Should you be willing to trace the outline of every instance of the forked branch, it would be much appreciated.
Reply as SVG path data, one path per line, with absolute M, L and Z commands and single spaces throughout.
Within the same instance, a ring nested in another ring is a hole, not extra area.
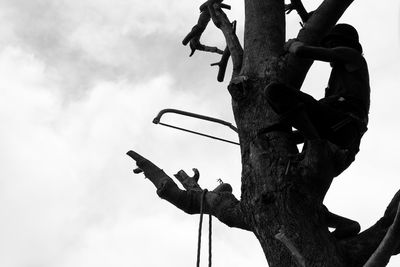
M 197 23 L 192 29 L 188 35 L 186 36 L 182 42 L 185 46 L 190 43 L 191 52 L 190 56 L 192 56 L 196 50 L 215 53 L 222 54 L 224 52 L 216 47 L 208 46 L 201 44 L 200 39 L 208 24 L 210 20 L 210 14 L 208 6 L 218 3 L 222 8 L 230 9 L 229 5 L 222 4 L 222 0 L 209 0 L 202 5 L 201 4 L 200 11 L 200 15 Z
M 186 190 L 181 190 L 173 180 L 165 172 L 150 161 L 133 151 L 129 151 L 127 155 L 134 159 L 138 167 L 135 171 L 135 173 L 143 172 L 146 177 L 154 184 L 157 189 L 157 193 L 161 198 L 166 200 L 188 214 L 196 214 L 200 213 L 200 205 L 203 191 L 200 187 L 197 182 L 199 174 L 196 169 L 194 177 L 190 177 L 183 171 L 178 172 L 175 176 L 181 183 Z M 218 186 L 215 190 L 207 192 L 205 196 L 204 209 L 204 213 L 213 215 L 230 227 L 234 227 L 249 230 L 248 225 L 244 222 L 239 200 L 235 198 L 229 185 L 223 184 L 224 186 Z
M 235 76 L 239 75 L 242 66 L 243 56 L 243 49 L 238 38 L 236 34 L 236 28 L 235 23 L 231 23 L 219 4 L 215 4 L 209 7 L 209 12 L 214 23 L 223 33 L 232 58 L 233 66 L 233 75 Z
M 209 10 L 206 10 L 201 12 L 197 23 L 192 29 L 190 33 L 186 36 L 182 42 L 185 46 L 186 45 L 190 42 L 190 46 L 191 50 L 190 56 L 192 56 L 195 52 L 197 50 L 208 52 L 212 52 L 216 53 L 221 54 L 224 52 L 216 47 L 207 46 L 201 43 L 200 40 L 201 36 L 205 30 L 210 20 L 210 15 L 208 11 Z

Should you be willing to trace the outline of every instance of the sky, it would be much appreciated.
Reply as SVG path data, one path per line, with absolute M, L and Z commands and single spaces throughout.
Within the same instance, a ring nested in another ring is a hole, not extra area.
M 235 196 L 240 197 L 240 152 L 236 146 L 183 133 L 152 124 L 152 120 L 162 108 L 176 108 L 233 121 L 227 84 L 216 82 L 217 69 L 208 65 L 218 61 L 220 56 L 198 53 L 189 59 L 189 49 L 180 42 L 197 21 L 199 1 L 77 0 L 0 0 L 0 161 L 0 266 L 17 267 L 190 266 L 196 262 L 198 216 L 185 214 L 157 196 L 153 184 L 132 172 L 136 165 L 125 153 L 132 149 L 147 157 L 171 175 L 182 169 L 190 173 L 193 167 L 200 169 L 200 186 L 211 189 L 217 186 L 219 178 L 233 186 Z M 400 186 L 397 167 L 400 149 L 398 120 L 400 91 L 400 3 L 396 0 L 387 0 L 384 5 L 371 0 L 354 2 L 340 21 L 352 24 L 358 29 L 365 56 L 369 64 L 372 91 L 369 129 L 362 141 L 361 150 L 352 166 L 334 181 L 325 201 L 331 211 L 358 221 L 365 230 L 379 218 Z M 256 239 L 251 233 L 229 228 L 213 219 L 213 258 L 215 266 L 266 266 L 266 260 Z M 231 129 L 167 114 L 163 120 L 189 128 L 208 132 L 233 140 L 238 140 Z M 330 72 L 327 64 L 315 63 L 302 88 L 317 98 L 321 98 Z M 227 16 L 238 21 L 238 35 L 243 38 L 243 1 L 225 1 L 233 6 Z M 225 44 L 221 33 L 209 26 L 204 38 L 205 42 L 224 48 Z M 300 28 L 296 14 L 287 15 L 287 37 L 292 39 Z M 321 1 L 303 0 L 305 7 L 313 10 Z M 400 259 L 394 256 L 388 266 L 399 266 Z M 208 257 L 204 252 L 202 262 Z

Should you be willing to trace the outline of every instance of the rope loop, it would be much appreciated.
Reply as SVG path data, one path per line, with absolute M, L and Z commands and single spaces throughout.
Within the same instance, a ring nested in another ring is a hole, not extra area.
M 204 210 L 204 206 L 205 196 L 208 191 L 209 190 L 205 189 L 202 192 L 200 203 L 200 215 L 198 233 L 198 239 L 197 254 L 197 258 L 196 267 L 200 267 L 201 242 L 202 228 Z M 212 263 L 212 217 L 210 213 L 209 216 L 209 233 L 208 238 L 209 244 L 209 248 L 208 253 L 209 251 L 208 262 L 208 266 L 211 267 Z

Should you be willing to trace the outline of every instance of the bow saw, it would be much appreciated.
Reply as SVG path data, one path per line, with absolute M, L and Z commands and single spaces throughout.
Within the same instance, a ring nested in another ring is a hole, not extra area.
M 168 108 L 170 109 L 164 109 L 159 112 L 157 116 L 153 119 L 153 123 L 158 124 L 175 129 L 183 131 L 202 136 L 221 141 L 237 145 L 240 145 L 240 143 L 232 141 L 218 137 L 195 131 L 179 127 L 161 122 L 161 118 L 164 114 L 169 113 L 173 113 L 181 115 L 195 118 L 212 122 L 220 124 L 228 127 L 237 133 L 238 129 L 230 123 L 223 120 L 211 117 L 198 114 L 180 110 L 176 109 L 172 109 Z

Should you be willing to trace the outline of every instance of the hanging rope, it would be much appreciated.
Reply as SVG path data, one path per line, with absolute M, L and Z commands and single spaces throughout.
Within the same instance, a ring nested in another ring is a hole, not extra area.
M 204 189 L 201 196 L 200 205 L 200 217 L 199 221 L 198 238 L 197 256 L 197 260 L 196 267 L 200 267 L 201 241 L 202 230 L 202 226 L 204 210 L 204 204 L 205 196 L 208 191 L 207 189 Z M 209 249 L 208 266 L 211 267 L 212 263 L 212 217 L 210 213 L 209 215 L 209 233 L 208 237 L 209 245 Z
M 209 262 L 209 267 L 211 267 L 212 259 L 212 217 L 210 213 L 209 216 L 209 258 L 208 256 Z

